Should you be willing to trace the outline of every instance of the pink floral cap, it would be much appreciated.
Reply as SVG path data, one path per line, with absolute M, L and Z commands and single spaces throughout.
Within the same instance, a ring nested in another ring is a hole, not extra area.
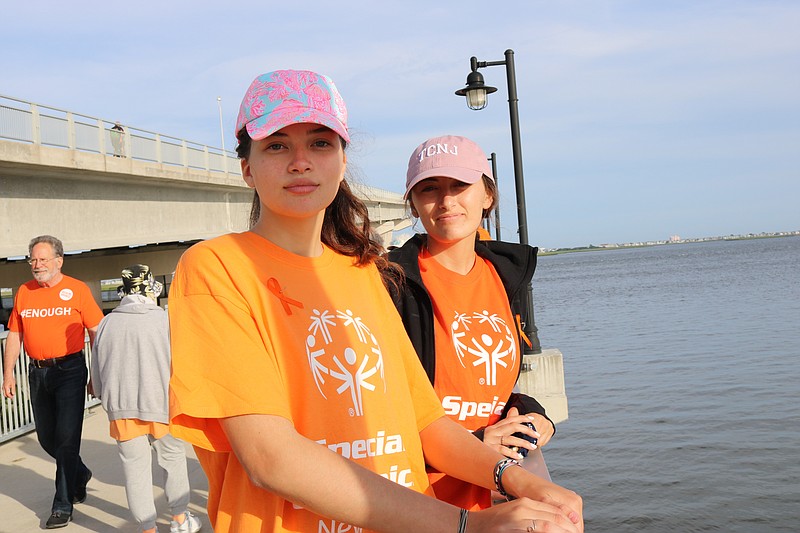
M 258 76 L 251 84 L 242 101 L 236 125 L 236 134 L 245 126 L 252 140 L 260 140 L 291 124 L 306 123 L 320 124 L 329 128 L 349 142 L 347 127 L 347 113 L 344 101 L 330 78 L 314 72 L 301 70 L 278 70 Z
M 481 180 L 483 175 L 494 181 L 493 175 L 486 155 L 480 147 L 468 138 L 457 136 L 448 135 L 430 139 L 424 142 L 416 148 L 409 159 L 404 198 L 408 198 L 413 187 L 422 180 L 433 177 L 449 177 L 471 185 Z

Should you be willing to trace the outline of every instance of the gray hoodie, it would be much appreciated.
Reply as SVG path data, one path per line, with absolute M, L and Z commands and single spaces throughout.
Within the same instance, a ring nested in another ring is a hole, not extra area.
M 119 306 L 103 319 L 98 327 L 92 352 L 91 375 L 94 392 L 101 400 L 110 420 L 129 419 L 165 423 L 169 423 L 169 395 L 168 391 L 171 367 L 168 313 L 140 293 L 124 296 Z

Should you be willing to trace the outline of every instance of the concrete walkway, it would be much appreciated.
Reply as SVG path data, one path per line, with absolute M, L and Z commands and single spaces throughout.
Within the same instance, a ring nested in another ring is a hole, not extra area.
M 86 411 L 81 452 L 83 460 L 93 473 L 93 478 L 87 486 L 88 497 L 85 503 L 75 505 L 72 523 L 58 531 L 66 533 L 101 532 L 137 533 L 139 530 L 128 509 L 124 486 L 124 477 L 115 442 L 109 435 L 109 423 L 103 408 L 99 405 Z M 42 450 L 33 431 L 26 435 L 0 445 L 0 533 L 25 533 L 43 530 L 50 511 L 54 491 L 55 461 Z M 187 459 L 191 486 L 190 511 L 201 519 L 204 533 L 212 532 L 206 513 L 208 486 L 206 477 L 191 447 L 187 445 Z M 159 517 L 157 526 L 160 533 L 169 532 L 169 517 L 163 490 L 163 475 L 154 458 L 154 492 Z

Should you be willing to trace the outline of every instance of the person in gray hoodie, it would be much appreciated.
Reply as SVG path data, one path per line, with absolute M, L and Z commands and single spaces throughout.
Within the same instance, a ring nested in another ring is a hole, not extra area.
M 154 279 L 147 265 L 137 264 L 124 269 L 119 293 L 122 298 L 119 306 L 103 319 L 98 327 L 93 348 L 90 389 L 101 401 L 110 421 L 110 435 L 116 440 L 124 472 L 127 498 L 130 510 L 144 533 L 156 532 L 157 513 L 153 499 L 151 449 L 155 449 L 159 466 L 166 471 L 165 492 L 172 516 L 170 533 L 195 532 L 201 528 L 200 520 L 187 511 L 190 493 L 184 442 L 169 434 L 169 385 L 171 366 L 168 314 L 156 304 L 163 285 Z

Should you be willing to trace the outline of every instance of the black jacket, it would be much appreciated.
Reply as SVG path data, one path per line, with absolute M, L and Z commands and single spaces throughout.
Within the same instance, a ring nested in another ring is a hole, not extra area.
M 433 305 L 429 294 L 422 281 L 419 268 L 418 257 L 427 235 L 418 234 L 409 239 L 402 247 L 389 251 L 389 259 L 402 267 L 405 274 L 405 281 L 400 291 L 393 291 L 392 297 L 400 314 L 409 337 L 422 363 L 431 383 L 435 383 L 435 350 Z M 519 315 L 523 324 L 528 319 L 525 302 L 527 285 L 533 277 L 536 265 L 538 248 L 508 242 L 476 240 L 476 252 L 479 256 L 488 260 L 495 268 L 505 288 L 513 316 Z M 511 407 L 517 407 L 520 414 L 537 413 L 547 417 L 544 407 L 532 397 L 519 393 L 512 393 L 505 404 L 503 417 Z M 483 438 L 483 428 L 474 432 L 479 438 Z M 520 338 L 520 347 L 525 342 Z

